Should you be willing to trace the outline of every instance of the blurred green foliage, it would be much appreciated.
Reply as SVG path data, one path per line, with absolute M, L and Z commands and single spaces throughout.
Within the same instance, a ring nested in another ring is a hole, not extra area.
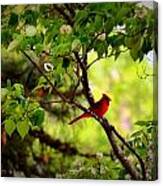
M 44 119 L 44 112 L 36 101 L 33 101 L 24 97 L 24 89 L 22 84 L 14 84 L 11 88 L 10 83 L 7 88 L 3 88 L 1 89 L 2 95 L 2 113 L 4 118 L 6 118 L 3 122 L 5 126 L 6 131 L 9 136 L 11 136 L 15 129 L 16 129 L 19 134 L 23 138 L 27 135 L 30 127 L 40 125 L 43 123 Z
M 111 148 L 108 144 L 107 137 L 99 124 L 93 119 L 82 120 L 73 126 L 66 125 L 72 118 L 81 113 L 80 111 L 66 104 L 61 102 L 51 104 L 43 103 L 58 99 L 57 95 L 54 95 L 46 79 L 37 72 L 22 54 L 21 51 L 27 51 L 30 56 L 44 70 L 44 64 L 48 62 L 53 65 L 52 71 L 44 72 L 55 86 L 60 91 L 70 98 L 79 78 L 73 73 L 77 68 L 76 62 L 73 55 L 75 51 L 82 57 L 87 53 L 88 73 L 91 89 L 96 100 L 100 99 L 102 93 L 108 94 L 112 99 L 111 105 L 106 117 L 127 140 L 134 149 L 140 154 L 144 161 L 146 166 L 148 180 L 153 180 L 157 178 L 157 113 L 154 117 L 155 107 L 154 98 L 155 92 L 154 87 L 154 78 L 158 79 L 154 69 L 156 64 L 149 62 L 146 56 L 153 49 L 157 54 L 157 34 L 155 34 L 157 22 L 155 18 L 155 9 L 151 9 L 136 3 L 94 3 L 92 4 L 72 4 L 70 13 L 65 5 L 24 5 L 2 6 L 2 31 L 1 35 L 2 65 L 2 90 L 1 88 L 2 109 L 2 176 L 11 176 L 42 177 L 67 178 L 115 179 L 131 179 L 114 155 Z M 43 130 L 53 140 L 59 140 L 63 143 L 67 143 L 78 149 L 79 154 L 71 155 L 43 143 L 38 139 L 31 136 L 30 131 L 35 131 Z M 80 95 L 74 98 L 84 105 L 88 106 L 82 92 L 81 84 L 77 89 Z M 126 156 L 130 158 L 137 169 L 140 169 L 139 165 L 130 152 L 124 149 Z M 60 14 L 57 9 L 67 12 L 67 17 Z M 83 154 L 96 155 L 88 157 Z

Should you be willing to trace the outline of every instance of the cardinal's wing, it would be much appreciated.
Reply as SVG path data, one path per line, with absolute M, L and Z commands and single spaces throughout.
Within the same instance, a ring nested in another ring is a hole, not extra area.
M 93 106 L 94 107 L 88 108 L 91 110 L 95 112 L 99 111 L 101 108 L 101 101 L 96 102 Z

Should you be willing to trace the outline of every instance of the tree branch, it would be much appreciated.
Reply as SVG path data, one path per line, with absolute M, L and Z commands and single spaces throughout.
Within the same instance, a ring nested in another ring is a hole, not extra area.
M 132 179 L 137 180 L 141 180 L 141 177 L 137 170 L 136 170 L 132 164 L 125 156 L 121 150 L 116 143 L 115 139 L 114 138 L 112 130 L 112 126 L 110 125 L 106 119 L 104 119 L 102 123 L 101 121 L 101 126 L 102 124 L 103 128 L 105 131 L 110 142 L 114 152 L 116 156 L 124 167 L 125 167 L 126 171 L 130 174 Z
M 141 159 L 141 165 L 143 176 L 141 177 L 137 170 L 133 167 L 132 162 L 129 161 L 122 152 L 121 150 L 116 143 L 115 139 L 114 138 L 113 133 L 117 136 L 126 147 L 138 158 L 139 162 L 141 158 L 136 154 L 135 155 L 135 151 L 127 144 L 123 138 L 113 127 L 105 118 L 97 116 L 94 112 L 84 107 L 75 101 L 69 100 L 62 95 L 54 86 L 48 78 L 36 63 L 30 58 L 26 52 L 22 51 L 22 52 L 36 68 L 45 78 L 47 80 L 54 90 L 63 101 L 70 104 L 75 106 L 85 112 L 87 112 L 89 113 L 100 123 L 104 130 L 111 144 L 114 153 L 121 163 L 125 168 L 127 172 L 131 175 L 132 179 L 136 180 L 140 180 L 141 179 L 146 180 L 146 176 L 145 169 L 143 169 L 144 165 L 143 161 Z M 76 54 L 77 59 L 80 64 L 80 66 L 82 69 L 83 75 L 87 77 L 87 73 L 86 69 L 83 65 L 83 64 L 80 60 L 80 58 Z M 87 91 L 86 97 L 87 95 L 87 100 L 90 101 L 89 95 Z M 86 88 L 89 88 L 88 79 L 86 79 L 87 81 Z M 85 85 L 85 83 L 84 82 L 83 85 L 83 89 Z M 89 90 L 90 92 L 90 89 Z
M 63 97 L 65 96 L 59 92 L 55 87 L 53 84 L 42 70 L 39 65 L 36 65 L 38 64 L 34 61 L 33 60 L 25 51 L 21 50 L 21 52 L 25 55 L 23 56 L 27 56 L 26 57 L 33 65 L 40 73 L 42 76 L 43 74 L 43 76 L 47 81 L 52 88 L 55 93 L 63 100 L 66 102 L 67 102 L 69 101 L 65 98 L 67 97 Z
M 70 15 L 72 15 L 73 18 L 75 15 L 75 10 L 73 8 L 72 4 L 64 4 L 67 10 L 69 11 Z
M 91 106 L 93 106 L 95 101 L 94 100 L 94 99 L 89 86 L 88 78 L 86 70 L 87 60 L 87 53 L 89 50 L 91 43 L 86 50 L 85 54 L 83 58 L 83 61 L 81 61 L 81 59 L 79 57 L 78 53 L 74 52 L 77 61 L 80 66 L 80 67 L 82 71 L 82 78 L 81 80 L 83 85 L 84 93 L 86 97 L 86 98 Z M 57 7 L 59 6 L 54 6 L 54 7 L 67 21 L 72 27 L 73 25 L 73 23 L 71 18 L 66 14 L 62 8 Z M 72 8 L 67 4 L 65 4 L 65 5 L 69 11 L 70 13 Z M 98 33 L 93 40 L 93 42 L 94 42 L 101 33 Z M 77 85 L 74 90 L 75 93 L 77 87 L 79 86 L 80 81 L 78 81 Z M 83 8 L 85 6 L 84 4 Z M 75 13 L 73 12 L 72 12 L 73 14 Z
M 53 9 L 56 9 L 59 13 L 59 14 L 63 16 L 66 21 L 67 19 L 68 24 L 72 26 L 73 26 L 73 22 L 71 17 L 69 17 L 69 15 L 65 13 L 65 12 L 62 8 L 57 6 L 57 5 L 52 6 L 55 8 Z
M 79 57 L 78 53 L 74 52 L 76 53 L 74 53 L 78 64 L 79 64 L 82 72 L 82 79 L 81 79 L 84 91 L 84 93 L 86 97 L 86 98 L 91 106 L 95 105 L 94 104 L 94 99 L 91 92 L 88 80 L 88 74 L 87 76 L 86 66 L 83 60 L 82 62 L 81 59 Z
M 73 156 L 77 155 L 88 158 L 97 158 L 98 154 L 94 154 L 84 153 L 79 152 L 76 148 L 72 146 L 68 143 L 64 143 L 57 139 L 58 140 L 53 139 L 47 134 L 45 134 L 43 130 L 38 130 L 40 131 L 35 130 L 31 130 L 29 133 L 29 135 L 35 138 L 38 138 L 40 142 L 45 144 L 50 147 L 55 149 L 62 153 L 69 155 L 73 155 Z M 109 154 L 104 153 L 101 155 L 105 156 L 109 156 Z
M 69 155 L 75 155 L 79 152 L 77 152 L 77 149 L 76 149 L 68 144 L 69 143 L 61 143 L 60 140 L 56 140 L 52 139 L 49 135 L 44 133 L 42 130 L 38 131 L 34 130 L 36 131 L 30 131 L 29 133 L 32 137 L 36 138 L 40 138 L 39 139 L 41 143 L 44 143 L 49 146 L 56 149 L 61 152 L 64 153 L 68 154 Z
M 142 170 L 143 180 L 147 179 L 146 178 L 146 172 L 144 163 L 142 159 L 137 153 L 125 140 L 115 129 L 116 128 L 112 127 L 112 130 L 114 133 L 125 146 L 136 156 L 140 164 Z
M 137 171 L 134 168 L 130 162 L 125 156 L 117 145 L 114 138 L 113 133 L 114 131 L 114 133 L 127 148 L 136 156 L 140 164 L 142 171 L 142 179 L 144 180 L 146 179 L 146 175 L 145 168 L 143 161 L 140 157 L 125 140 L 115 129 L 112 125 L 110 125 L 108 121 L 106 119 L 100 118 L 94 113 L 93 113 L 90 111 L 89 111 L 94 118 L 100 122 L 107 135 L 110 142 L 112 146 L 114 152 L 116 156 L 120 161 L 122 164 L 130 174 L 131 175 L 133 179 L 137 180 L 141 179 L 141 177 Z M 83 82 L 83 89 L 84 87 L 87 92 L 85 95 L 86 95 L 88 102 L 91 94 L 91 91 L 89 87 L 89 84 L 87 74 L 87 68 L 83 65 L 87 63 L 85 63 L 83 64 L 77 54 L 75 54 L 77 60 L 80 65 L 82 72 L 83 79 L 85 77 L 86 82 Z M 109 57 L 114 54 L 111 53 Z M 126 52 L 126 50 L 122 51 L 125 52 Z M 90 102 L 89 102 L 91 106 L 92 106 Z M 87 89 L 88 87 L 88 91 Z

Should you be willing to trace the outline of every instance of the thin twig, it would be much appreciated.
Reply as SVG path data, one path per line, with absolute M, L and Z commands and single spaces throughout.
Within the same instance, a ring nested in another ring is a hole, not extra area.
M 75 87 L 74 87 L 71 100 L 74 100 L 77 89 L 78 88 L 80 84 L 81 78 L 79 78 Z

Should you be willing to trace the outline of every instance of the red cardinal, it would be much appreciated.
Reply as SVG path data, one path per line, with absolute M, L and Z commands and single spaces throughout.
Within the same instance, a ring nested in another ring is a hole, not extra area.
M 109 108 L 110 103 L 111 99 L 105 94 L 103 94 L 102 98 L 91 107 L 90 106 L 89 110 L 94 112 L 100 117 L 101 117 L 106 113 Z M 76 118 L 72 120 L 69 124 L 72 124 L 77 121 L 81 119 L 86 118 L 92 117 L 93 116 L 89 113 L 84 113 L 82 114 Z

